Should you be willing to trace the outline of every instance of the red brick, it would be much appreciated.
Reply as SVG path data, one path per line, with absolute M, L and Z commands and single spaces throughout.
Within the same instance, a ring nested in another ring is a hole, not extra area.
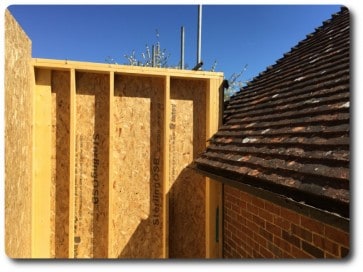
M 231 257 L 234 258 L 239 258 L 239 255 L 235 249 L 232 249 L 231 252 Z
M 241 210 L 241 215 L 245 218 L 252 221 L 253 215 L 245 210 Z
M 252 200 L 252 204 L 260 208 L 263 208 L 264 210 L 264 201 L 256 197 L 253 197 Z
M 249 194 L 240 190 L 239 193 L 241 194 L 239 194 L 241 199 L 245 201 L 245 200 L 249 198 Z
M 235 212 L 237 211 L 233 210 L 233 206 L 235 205 L 232 205 L 232 210 L 231 208 L 228 212 L 229 217 L 230 215 L 231 221 L 236 221 L 238 218 L 238 214 L 241 212 Z
M 241 244 L 242 242 L 240 238 L 237 234 L 233 233 L 232 232 L 232 237 L 231 237 L 234 242 L 235 242 L 237 246 Z
M 234 197 L 230 200 L 234 201 L 232 203 L 236 204 L 238 206 L 242 209 L 242 208 L 246 208 L 246 204 L 247 204 L 244 200 L 242 196 L 238 197 L 239 198 L 235 197 Z
M 226 211 L 231 209 L 231 202 L 225 200 L 224 203 L 224 207 Z
M 238 249 L 242 249 L 243 250 L 250 255 L 252 254 L 253 248 L 244 243 L 242 244 L 238 247 Z
M 250 237 L 246 237 L 245 242 L 246 240 L 246 244 L 253 248 L 254 246 L 254 242 L 252 238 L 253 237 L 253 233 Z
M 263 258 L 265 257 L 261 255 L 258 251 L 254 249 L 253 252 L 253 258 Z
M 240 190 L 236 188 L 229 186 L 224 186 L 224 190 L 225 194 L 230 195 L 228 194 L 235 196 L 235 197 L 239 197 L 239 194 Z
M 241 209 L 246 209 L 247 203 L 244 201 L 240 200 L 239 203 L 238 203 Z
M 234 259 L 235 257 L 234 258 L 233 253 L 232 248 L 230 252 L 229 251 L 227 256 L 226 254 L 226 258 L 229 259 Z
M 248 228 L 253 231 L 256 231 L 258 228 L 258 226 L 253 222 L 249 220 L 246 220 L 246 224 L 247 228 Z
M 288 252 L 283 252 L 283 253 L 282 257 L 286 259 L 293 259 L 293 256 L 287 253 Z
M 238 222 L 242 225 L 246 225 L 246 218 L 241 215 L 238 215 L 237 218 L 238 218 Z
M 231 256 L 231 253 L 234 249 L 235 251 L 236 245 L 232 243 L 229 241 L 227 241 L 227 243 L 230 247 L 230 252 L 229 250 Z
M 233 196 L 233 197 L 242 200 L 240 201 L 244 201 L 248 200 L 248 194 L 236 188 L 229 186 L 225 186 L 224 193 L 225 199 L 227 195 L 228 197 Z
M 232 220 L 232 218 L 230 214 L 229 213 L 225 213 L 224 216 L 225 221 L 227 222 L 231 222 Z
M 273 253 L 275 257 L 280 258 L 282 258 L 282 250 L 273 243 L 269 242 L 268 241 L 267 248 L 268 249 Z
M 311 232 L 315 232 L 319 234 L 324 234 L 325 226 L 323 223 L 317 221 L 307 217 L 303 216 L 301 216 L 301 226 L 302 226 L 307 229 L 313 231 Z
M 280 227 L 276 226 L 276 225 L 269 222 L 266 222 L 266 230 L 277 236 L 281 237 L 282 233 L 282 231 Z
M 241 228 L 241 232 L 242 231 L 247 235 L 251 237 L 252 237 L 253 233 L 253 231 L 246 226 L 242 226 Z
M 266 247 L 267 243 L 266 239 L 260 235 L 256 233 L 253 234 L 253 239 L 261 246 L 262 246 Z
M 247 203 L 247 205 L 246 210 L 252 214 L 256 214 L 257 216 L 258 212 L 258 207 L 256 207 L 256 206 L 249 203 Z
M 256 198 L 252 195 L 248 194 L 246 194 L 245 199 L 246 203 L 252 203 L 252 199 Z
M 231 248 L 228 243 L 225 242 L 227 241 L 224 241 L 223 248 L 224 251 L 226 252 L 230 251 L 230 247 Z
M 290 231 L 291 225 L 291 223 L 287 220 L 281 217 L 274 217 L 274 221 L 273 219 L 274 224 L 283 229 L 283 230 Z
M 237 236 L 241 239 L 243 240 L 247 235 L 241 230 L 243 229 L 238 229 L 238 231 L 234 234 Z
M 230 217 L 232 220 L 235 216 L 235 212 L 231 209 L 233 208 L 229 209 L 225 209 L 225 215 Z
M 239 230 L 237 229 L 235 224 L 228 224 L 228 228 L 231 232 L 232 234 L 237 232 Z
M 285 208 L 281 208 L 281 217 L 295 224 L 299 225 L 300 223 L 300 215 L 297 213 L 293 211 L 289 210 Z
M 325 251 L 326 251 L 336 256 L 338 256 L 340 255 L 339 248 L 338 244 L 335 243 L 326 238 L 316 234 L 314 234 L 313 237 L 313 244 L 318 247 Z
M 309 259 L 313 258 L 312 256 L 303 251 L 299 248 L 297 248 L 293 246 L 291 248 L 291 253 L 294 258 L 305 259 Z
M 241 209 L 240 206 L 239 206 L 236 204 L 232 204 L 232 210 L 237 213 L 240 213 Z
M 335 241 L 340 244 L 346 247 L 349 247 L 349 234 L 340 230 L 326 225 L 325 228 L 325 235 L 333 241 Z
M 238 198 L 233 195 L 228 195 L 227 199 L 226 200 L 228 203 L 233 205 L 234 204 L 238 204 L 239 200 L 239 198 Z
M 253 240 L 252 239 L 252 244 L 253 242 L 252 247 L 255 248 L 259 248 L 261 246 L 257 241 Z
M 242 229 L 242 226 L 240 229 L 239 228 L 235 234 L 236 235 L 239 237 L 241 238 L 239 239 L 243 239 L 248 236 Z
M 227 244 L 229 244 L 231 248 L 236 248 L 236 246 L 235 242 L 231 239 L 227 238 L 229 239 L 226 239 Z
M 252 258 L 252 256 L 248 253 L 244 253 L 246 254 L 242 257 L 245 258 Z
M 228 228 L 225 228 L 224 231 L 224 236 L 227 237 L 231 237 L 232 233 L 231 232 Z
M 262 228 L 259 229 L 259 234 L 265 238 L 266 239 L 270 241 L 273 241 L 273 235 L 269 232 Z
M 266 201 L 265 204 L 265 209 L 268 211 L 277 215 L 280 215 L 281 210 L 279 206 L 276 205 Z
M 324 252 L 320 249 L 313 245 L 304 241 L 302 241 L 302 248 L 303 250 L 316 258 L 324 258 Z
M 328 241 L 330 240 L 325 240 L 325 251 L 326 251 L 334 255 L 339 256 L 339 246 L 335 243 Z
M 264 228 L 265 228 L 265 221 L 259 217 L 257 216 L 253 216 L 253 222 L 254 222 L 258 225 Z
M 324 254 L 324 258 L 329 259 L 337 259 L 337 257 L 328 253 L 329 252 L 324 252 L 325 256 Z
M 259 216 L 267 221 L 268 221 L 272 222 L 273 221 L 273 217 L 272 214 L 263 209 L 259 209 Z
M 274 244 L 284 251 L 287 252 L 291 252 L 291 245 L 285 241 L 281 239 L 280 238 L 275 236 L 273 239 Z
M 288 242 L 289 243 L 299 248 L 300 248 L 301 244 L 301 239 L 296 236 L 285 231 L 285 230 L 283 231 L 282 232 L 282 238 Z
M 312 242 L 312 234 L 311 232 L 300 227 L 296 225 L 292 224 L 291 227 L 292 234 L 294 234 L 299 237 L 306 241 L 311 242 Z
M 273 253 L 268 250 L 265 248 L 261 246 L 260 247 L 259 249 L 261 254 L 266 258 L 272 258 L 274 257 Z

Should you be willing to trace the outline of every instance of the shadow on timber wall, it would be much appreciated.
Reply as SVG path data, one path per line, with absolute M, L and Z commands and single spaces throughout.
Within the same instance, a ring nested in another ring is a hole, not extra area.
M 206 101 L 205 91 L 206 87 L 204 82 L 200 81 L 188 82 L 187 87 L 184 80 L 173 79 L 171 83 L 171 111 L 169 152 L 170 150 L 170 180 L 174 181 L 171 185 L 168 195 L 169 201 L 169 258 L 205 258 L 205 179 L 186 167 L 198 153 L 203 151 L 206 143 L 205 111 Z M 152 174 L 149 182 L 150 190 L 149 216 L 138 224 L 136 229 L 117 258 L 160 258 L 162 247 L 154 245 L 160 245 L 162 232 L 151 234 L 153 223 L 155 223 L 155 199 L 162 191 L 162 187 L 153 186 L 155 181 Z M 157 125 L 159 117 L 157 101 L 151 97 L 151 109 L 150 124 L 155 124 L 150 129 L 150 143 L 151 153 L 159 152 L 157 130 L 162 128 Z M 150 169 L 155 169 L 155 161 L 150 160 Z M 162 225 L 162 216 L 158 222 Z
M 164 78 L 120 75 L 115 75 L 114 84 L 114 95 L 110 100 L 109 91 L 109 76 L 105 74 L 97 74 L 78 72 L 76 76 L 76 100 L 75 187 L 73 192 L 69 188 L 69 143 L 70 124 L 69 73 L 60 71 L 52 71 L 52 139 L 54 147 L 52 151 L 52 176 L 53 222 L 52 255 L 56 258 L 67 258 L 69 254 L 69 231 L 70 224 L 68 207 L 71 195 L 74 192 L 74 250 L 74 258 L 161 258 L 163 250 L 163 145 L 164 118 L 163 91 L 165 84 Z M 205 179 L 186 168 L 198 154 L 204 150 L 206 143 L 206 82 L 201 80 L 187 80 L 171 78 L 171 111 L 169 149 L 169 225 L 169 257 L 174 258 L 205 258 Z M 109 123 L 110 102 L 113 108 L 112 124 Z M 113 129 L 111 143 L 109 130 Z
M 170 198 L 170 207 L 174 207 L 169 210 L 169 258 L 205 258 L 205 228 L 204 217 L 200 219 L 200 213 L 204 213 L 204 204 L 198 205 L 196 201 L 192 202 L 188 201 L 188 198 L 184 198 L 176 203 L 175 199 Z M 145 220 L 142 220 L 128 242 L 117 258 L 160 258 L 152 255 L 153 242 L 156 239 L 151 239 L 148 241 L 143 237 L 147 237 L 149 227 L 153 219 L 149 218 Z M 195 186 L 195 172 L 190 169 L 184 169 L 178 177 L 171 190 L 172 192 L 169 196 L 176 193 L 179 197 L 186 196 L 192 191 L 196 198 L 199 196 L 203 199 L 204 186 Z M 141 251 L 145 252 L 145 255 L 141 256 L 137 254 Z

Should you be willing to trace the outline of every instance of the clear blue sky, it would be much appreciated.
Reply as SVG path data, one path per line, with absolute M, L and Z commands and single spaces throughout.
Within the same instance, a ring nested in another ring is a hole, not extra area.
M 62 59 L 97 62 L 105 62 L 106 56 L 112 56 L 120 65 L 128 62 L 123 56 L 135 50 L 137 55 L 141 58 L 141 54 L 145 49 L 145 45 L 156 42 L 156 29 L 159 33 L 161 46 L 171 54 L 169 65 L 177 65 L 180 58 L 180 27 L 184 26 L 186 31 L 185 56 L 185 62 L 191 69 L 196 63 L 196 46 L 198 5 L 155 5 L 83 6 L 12 5 L 9 9 L 31 39 L 33 43 L 33 57 L 42 58 Z M 209 70 L 216 59 L 217 63 L 216 70 L 224 72 L 227 79 L 235 72 L 240 72 L 247 63 L 247 69 L 244 73 L 242 80 L 250 80 L 260 72 L 280 58 L 308 34 L 312 32 L 334 13 L 340 10 L 340 6 L 333 5 L 203 5 L 202 58 L 204 62 L 203 70 Z

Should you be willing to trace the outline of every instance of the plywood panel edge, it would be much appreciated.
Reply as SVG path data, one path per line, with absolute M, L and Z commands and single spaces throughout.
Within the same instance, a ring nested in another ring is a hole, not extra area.
M 210 204 L 211 198 L 210 200 L 211 195 L 210 188 L 211 186 L 209 178 L 206 178 L 206 197 L 205 202 L 206 200 L 205 207 L 206 211 L 205 212 L 206 216 L 205 233 L 206 239 L 205 237 L 206 247 L 206 258 L 210 258 L 211 256 L 211 224 L 210 220 L 211 216 L 211 209 Z M 211 80 L 209 80 L 206 85 L 206 119 L 206 135 L 207 141 L 211 136 L 211 115 L 212 111 L 211 90 L 211 84 L 212 84 Z
M 170 130 L 169 126 L 170 114 L 171 110 L 170 109 L 170 75 L 165 77 L 164 102 L 164 119 L 163 156 L 163 202 L 164 206 L 163 213 L 163 257 L 168 259 L 169 255 L 169 198 L 168 196 L 170 188 L 169 173 L 169 138 Z
M 222 256 L 222 205 L 222 184 L 206 177 L 206 258 L 221 258 Z M 220 124 L 220 94 L 222 78 L 217 79 L 210 79 L 208 82 L 206 91 L 207 93 L 206 108 L 207 114 L 206 119 L 207 125 L 206 136 L 208 140 L 216 133 Z
M 70 136 L 70 140 L 69 151 L 70 157 L 69 161 L 70 165 L 69 182 L 69 258 L 74 258 L 74 229 L 75 207 L 75 146 L 76 136 L 75 132 L 76 120 L 75 115 L 76 117 L 76 74 L 75 69 L 71 69 L 70 72 L 70 130 L 69 134 Z
M 4 186 L 5 191 L 4 220 L 5 252 L 9 258 L 31 258 L 31 220 L 32 155 L 33 135 L 32 137 L 33 125 L 33 102 L 34 72 L 31 60 L 31 53 L 32 43 L 10 12 L 6 9 L 4 19 L 4 39 L 4 105 L 5 110 L 4 115 L 4 153 L 4 175 L 5 179 Z
M 113 136 L 115 128 L 113 119 L 114 109 L 114 82 L 115 76 L 114 72 L 110 72 L 110 78 L 109 82 L 110 86 L 109 95 L 109 146 L 109 189 L 108 197 L 109 195 L 109 200 L 108 205 L 109 203 L 108 230 L 108 258 L 115 258 L 118 256 L 112 256 L 112 244 L 114 235 L 113 231 L 112 222 L 112 215 L 117 211 L 114 211 L 113 206 L 114 201 L 113 194 L 113 159 L 112 161 L 113 155 Z
M 50 190 L 51 192 L 51 104 L 51 70 L 38 69 L 36 72 L 36 85 L 34 91 L 33 125 L 34 129 L 33 134 L 33 171 L 32 194 L 32 258 L 49 258 L 51 253 L 51 244 L 50 240 L 51 234 L 51 213 L 50 209 L 51 197 Z

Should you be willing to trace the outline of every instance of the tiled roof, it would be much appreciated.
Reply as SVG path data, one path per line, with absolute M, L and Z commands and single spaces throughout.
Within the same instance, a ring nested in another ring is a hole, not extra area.
M 224 124 L 212 138 L 209 147 L 194 162 L 193 167 L 213 176 L 235 181 L 268 190 L 344 216 L 349 217 L 349 172 L 350 97 L 349 89 L 350 73 L 350 21 L 349 12 L 345 7 L 294 47 L 273 65 L 261 73 L 239 92 L 231 98 L 224 112 Z

